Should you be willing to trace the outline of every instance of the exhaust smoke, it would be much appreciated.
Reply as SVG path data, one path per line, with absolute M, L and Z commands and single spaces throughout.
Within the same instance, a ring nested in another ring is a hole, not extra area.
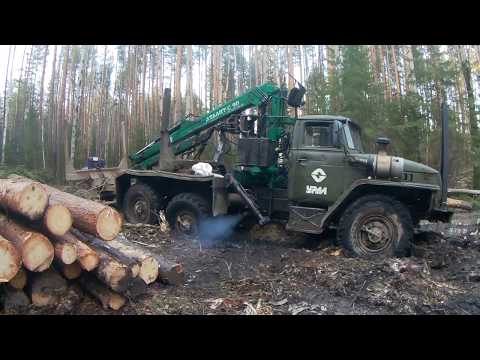
M 243 216 L 242 214 L 237 214 L 233 215 L 219 216 L 215 217 L 206 219 L 201 222 L 199 226 L 199 241 L 205 246 L 209 247 L 214 246 L 220 242 L 229 239 L 232 235 L 234 231 L 235 226 L 242 220 Z

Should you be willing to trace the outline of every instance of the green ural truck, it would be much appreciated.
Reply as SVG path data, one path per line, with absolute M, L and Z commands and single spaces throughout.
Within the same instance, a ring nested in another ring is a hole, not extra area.
M 199 117 L 189 116 L 171 128 L 167 128 L 169 107 L 169 88 L 164 97 L 164 125 L 160 138 L 129 157 L 133 165 L 116 178 L 116 201 L 130 223 L 156 223 L 161 209 L 174 231 L 191 236 L 198 234 L 203 221 L 211 217 L 224 218 L 231 214 L 250 214 L 261 226 L 273 222 L 285 224 L 287 230 L 321 235 L 328 228 L 337 229 L 337 241 L 354 255 L 368 257 L 409 255 L 415 228 L 421 219 L 448 222 L 452 214 L 446 204 L 447 183 L 446 130 L 442 150 L 442 173 L 425 165 L 387 154 L 388 138 L 377 138 L 375 154 L 363 153 L 360 126 L 352 120 L 341 116 L 319 115 L 297 116 L 297 109 L 303 105 L 304 87 L 300 84 L 289 91 L 270 83 L 256 87 Z M 192 165 L 198 163 L 201 155 L 215 132 L 217 137 L 214 159 L 208 162 L 212 167 L 213 174 L 193 175 Z M 226 165 L 224 159 L 234 145 L 236 149 L 235 164 Z M 289 107 L 294 116 L 288 115 Z

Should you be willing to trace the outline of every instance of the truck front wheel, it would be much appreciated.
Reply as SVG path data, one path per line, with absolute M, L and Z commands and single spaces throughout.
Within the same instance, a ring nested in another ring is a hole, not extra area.
M 182 193 L 173 197 L 166 208 L 166 217 L 172 230 L 177 233 L 189 237 L 196 237 L 199 233 L 200 222 L 210 214 L 209 206 L 207 200 L 202 196 L 192 193 Z
M 348 207 L 339 221 L 339 225 L 337 231 L 337 241 L 355 256 L 369 258 L 392 257 L 401 257 L 409 254 L 413 237 L 413 223 L 409 210 L 400 202 L 390 197 L 382 195 L 366 195 L 357 200 Z

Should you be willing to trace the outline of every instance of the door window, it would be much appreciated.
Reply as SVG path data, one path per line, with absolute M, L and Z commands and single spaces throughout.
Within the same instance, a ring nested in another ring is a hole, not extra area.
M 332 132 L 332 128 L 330 124 L 306 124 L 305 126 L 304 141 L 303 146 L 308 147 L 329 147 L 333 146 Z

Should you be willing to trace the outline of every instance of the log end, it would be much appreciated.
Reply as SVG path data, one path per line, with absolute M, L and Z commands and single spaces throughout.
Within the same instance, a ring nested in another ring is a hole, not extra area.
M 72 216 L 69 210 L 64 206 L 60 204 L 55 204 L 49 206 L 44 216 L 45 226 L 52 235 L 61 236 L 65 235 L 72 226 L 73 222 Z
M 72 280 L 76 279 L 80 277 L 82 272 L 82 269 L 78 263 L 79 262 L 75 262 L 73 263 L 68 265 L 64 265 L 62 269 L 63 274 L 68 280 Z
M 55 256 L 62 262 L 67 265 L 73 264 L 77 259 L 77 250 L 75 246 L 71 244 L 57 244 L 55 247 Z
M 110 207 L 106 207 L 106 208 L 102 210 L 98 216 L 98 220 L 96 226 L 98 236 L 104 240 L 109 241 L 115 239 L 120 232 L 123 224 L 123 220 L 121 215 L 114 209 Z
M 125 305 L 126 299 L 121 295 L 116 293 L 112 293 L 108 302 L 108 306 L 115 311 L 118 310 Z
M 159 264 L 158 264 L 157 260 L 152 257 L 145 258 L 142 262 L 140 269 L 139 276 L 147 285 L 152 283 L 158 278 L 159 270 Z
M 86 255 L 78 258 L 78 261 L 83 270 L 87 271 L 88 272 L 94 270 L 99 264 L 99 260 L 100 262 L 98 255 L 95 253 L 90 253 Z
M 41 185 L 36 183 L 31 183 L 23 189 L 20 195 L 19 208 L 19 212 L 25 215 L 31 220 L 36 220 L 40 219 L 43 215 L 48 205 L 49 197 L 47 193 Z
M 4 238 L 0 236 L 0 282 L 7 282 L 14 278 L 20 269 L 21 263 L 21 257 L 14 245 Z
M 22 255 L 24 266 L 29 270 L 35 272 L 41 272 L 49 268 L 53 260 L 54 256 L 54 247 L 46 237 L 38 233 L 30 232 L 30 237 L 23 245 L 22 251 Z

